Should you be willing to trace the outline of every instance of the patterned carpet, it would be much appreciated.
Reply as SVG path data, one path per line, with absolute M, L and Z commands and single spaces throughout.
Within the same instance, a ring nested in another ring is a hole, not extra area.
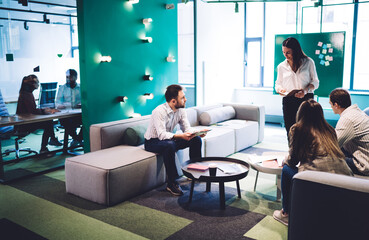
M 287 228 L 271 217 L 273 210 L 281 208 L 281 203 L 276 201 L 276 193 L 275 176 L 261 173 L 258 180 L 257 191 L 253 193 L 253 186 L 255 179 L 255 171 L 251 170 L 246 178 L 240 181 L 242 198 L 237 198 L 236 183 L 232 182 L 226 184 L 226 210 L 219 209 L 219 198 L 218 185 L 213 183 L 211 192 L 205 192 L 205 183 L 196 184 L 192 202 L 188 204 L 189 187 L 191 183 L 183 177 L 180 183 L 185 193 L 182 197 L 172 197 L 162 186 L 130 200 L 111 207 L 105 207 L 65 193 L 64 170 L 59 170 L 50 173 L 14 182 L 8 185 L 0 185 L 0 229 L 1 239 L 169 239 L 287 239 Z M 247 158 L 247 154 L 255 154 L 259 155 L 267 151 L 286 151 L 286 141 L 283 129 L 277 126 L 267 126 L 265 134 L 265 141 L 230 157 L 243 160 Z

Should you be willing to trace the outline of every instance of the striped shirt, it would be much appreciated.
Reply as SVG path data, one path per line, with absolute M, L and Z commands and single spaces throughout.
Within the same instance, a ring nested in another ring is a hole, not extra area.
M 359 171 L 366 175 L 369 175 L 369 117 L 354 104 L 344 110 L 341 114 L 336 126 L 336 130 L 339 144 L 340 147 L 344 148 L 348 153 L 352 155 L 355 165 Z
M 153 138 L 157 138 L 160 140 L 172 139 L 175 133 L 173 133 L 176 129 L 176 125 L 178 124 L 183 132 L 187 132 L 191 131 L 190 125 L 188 120 L 186 110 L 183 108 L 179 108 L 175 113 L 171 108 L 167 102 L 161 105 L 160 105 L 153 110 L 148 128 L 144 136 L 146 140 Z

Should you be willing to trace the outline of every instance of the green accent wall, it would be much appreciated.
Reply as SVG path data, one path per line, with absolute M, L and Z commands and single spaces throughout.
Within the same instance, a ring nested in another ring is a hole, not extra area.
M 320 81 L 318 89 L 314 91 L 314 94 L 321 97 L 328 97 L 332 90 L 338 87 L 342 87 L 343 78 L 344 58 L 345 36 L 345 32 L 330 32 L 326 33 L 316 33 L 294 34 L 275 35 L 275 62 L 274 85 L 277 78 L 277 68 L 279 64 L 285 60 L 282 51 L 282 44 L 285 39 L 289 37 L 295 37 L 299 42 L 302 49 L 306 55 L 314 60 L 319 80 Z M 274 87 L 274 93 L 276 94 Z
M 156 106 L 165 102 L 164 93 L 168 85 L 178 83 L 178 62 L 167 62 L 166 57 L 170 55 L 177 59 L 178 54 L 177 27 L 177 1 L 171 0 L 162 1 L 142 0 L 135 4 L 131 4 L 126 0 L 77 0 L 80 59 L 80 74 L 82 101 L 82 111 L 85 145 L 85 151 L 89 152 L 89 128 L 92 124 L 124 119 L 131 117 L 134 112 L 143 115 L 149 115 Z M 111 62 L 99 62 L 100 56 L 111 56 Z M 127 102 L 121 103 L 117 101 L 117 96 L 128 96 Z M 154 93 L 154 99 L 147 99 L 143 98 L 143 93 Z M 144 74 L 149 74 L 154 78 L 151 82 L 143 80 Z M 149 24 L 145 25 L 141 22 L 145 17 L 154 20 Z M 141 40 L 146 36 L 153 39 L 152 43 L 145 43 Z M 165 4 L 174 4 L 176 8 L 167 10 Z

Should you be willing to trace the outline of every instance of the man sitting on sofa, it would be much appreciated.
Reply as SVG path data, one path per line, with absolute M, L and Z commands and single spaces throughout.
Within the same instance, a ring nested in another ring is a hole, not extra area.
M 340 118 L 337 123 L 336 127 L 336 131 L 339 144 L 346 157 L 346 161 L 354 174 L 369 176 L 369 117 L 362 111 L 358 108 L 357 104 L 351 105 L 351 101 L 350 94 L 345 90 L 339 88 L 332 91 L 329 97 L 330 103 L 334 113 L 340 115 Z
M 160 105 L 153 110 L 148 128 L 144 136 L 145 138 L 145 150 L 157 153 L 162 154 L 167 176 L 167 189 L 172 195 L 179 196 L 183 194 L 182 190 L 176 181 L 178 177 L 177 169 L 175 161 L 175 155 L 176 151 L 189 147 L 190 159 L 201 157 L 201 149 L 202 141 L 200 137 L 206 136 L 205 135 L 197 136 L 192 132 L 187 116 L 185 108 L 186 98 L 182 86 L 173 84 L 167 87 L 165 94 L 166 103 Z M 174 129 L 178 123 L 183 133 L 173 133 Z

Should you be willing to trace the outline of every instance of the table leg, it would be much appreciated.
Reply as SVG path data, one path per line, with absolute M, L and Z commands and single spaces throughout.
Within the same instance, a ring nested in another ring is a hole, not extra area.
M 254 186 L 254 193 L 256 191 L 256 187 L 258 179 L 259 172 L 260 171 L 256 170 L 256 176 Z
M 191 182 L 191 186 L 189 199 L 188 203 L 191 203 L 192 202 L 193 192 L 194 188 L 195 180 L 192 179 Z
M 281 175 L 277 175 L 276 177 L 277 191 L 277 201 L 280 201 L 281 199 Z
M 68 153 L 68 144 L 69 134 L 67 128 L 65 128 L 64 135 L 63 149 L 63 153 Z
M 220 202 L 220 207 L 221 209 L 225 209 L 225 193 L 224 182 L 219 182 L 219 186 Z
M 211 190 L 211 182 L 206 182 L 206 192 L 210 192 Z
M 238 198 L 241 198 L 241 194 L 239 180 L 236 180 L 237 190 L 238 194 Z

